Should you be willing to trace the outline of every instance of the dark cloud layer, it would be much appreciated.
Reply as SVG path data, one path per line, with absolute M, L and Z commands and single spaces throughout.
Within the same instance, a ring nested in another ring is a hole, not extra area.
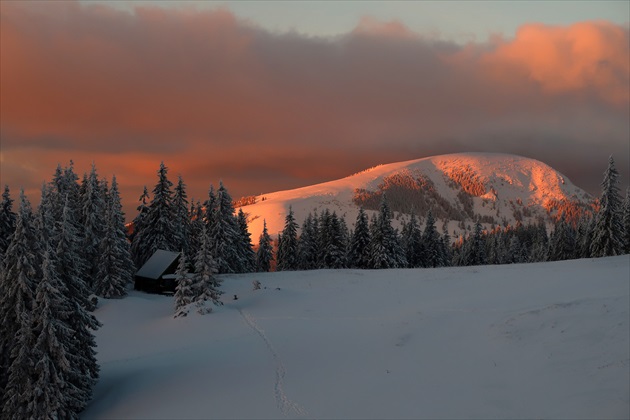
M 608 155 L 614 154 L 626 186 L 629 178 L 629 29 L 606 22 L 581 22 L 568 27 L 524 25 L 512 40 L 497 37 L 484 44 L 456 45 L 411 32 L 400 22 L 383 23 L 364 18 L 354 31 L 338 38 L 313 38 L 294 33 L 273 33 L 239 20 L 227 10 L 197 12 L 141 7 L 131 14 L 103 6 L 84 6 L 70 2 L 1 2 L 1 110 L 2 182 L 32 191 L 51 174 L 57 163 L 75 159 L 80 169 L 94 160 L 102 174 L 119 176 L 128 213 L 143 184 L 153 185 L 159 160 L 164 160 L 174 173 L 181 173 L 197 198 L 205 194 L 209 184 L 222 179 L 235 195 L 254 194 L 339 178 L 373 165 L 451 152 L 484 151 L 517 153 L 545 161 L 591 193 L 597 193 Z

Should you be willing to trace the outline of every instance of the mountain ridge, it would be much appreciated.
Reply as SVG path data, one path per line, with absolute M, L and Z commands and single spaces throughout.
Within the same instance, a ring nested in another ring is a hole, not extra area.
M 369 212 L 376 210 L 383 194 L 386 194 L 396 217 L 395 224 L 400 224 L 412 210 L 422 218 L 430 209 L 437 219 L 450 221 L 449 228 L 455 235 L 460 234 L 477 220 L 487 225 L 512 225 L 518 222 L 526 224 L 544 221 L 549 223 L 562 212 L 573 219 L 592 208 L 593 198 L 562 174 L 543 162 L 533 159 L 512 154 L 471 152 L 449 154 L 378 165 L 343 178 L 303 187 L 263 194 L 247 199 L 248 205 L 240 206 L 248 216 L 250 232 L 256 239 L 262 230 L 262 221 L 266 220 L 269 232 L 272 236 L 283 229 L 285 217 L 291 207 L 299 224 L 310 212 L 328 209 L 344 217 L 350 227 L 354 222 L 360 206 Z

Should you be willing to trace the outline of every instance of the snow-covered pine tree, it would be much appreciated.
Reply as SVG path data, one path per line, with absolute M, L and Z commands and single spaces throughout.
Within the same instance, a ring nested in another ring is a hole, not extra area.
M 211 183 L 208 193 L 208 198 L 204 201 L 203 206 L 205 213 L 203 218 L 207 227 L 210 228 L 214 224 L 214 220 L 216 215 L 217 198 L 214 189 L 214 187 Z
M 174 246 L 178 249 L 185 253 L 189 252 L 191 232 L 191 221 L 189 209 L 189 203 L 187 199 L 186 186 L 181 176 L 178 177 L 178 182 L 174 190 L 173 204 L 174 216 L 174 230 L 177 237 Z
M 195 293 L 195 303 L 200 314 L 210 313 L 212 308 L 206 306 L 206 302 L 210 300 L 217 305 L 223 305 L 219 298 L 223 292 L 219 289 L 221 282 L 216 276 L 218 271 L 211 247 L 211 239 L 206 227 L 203 229 L 201 246 L 195 258 L 195 272 L 193 278 L 193 282 Z
M 443 262 L 442 266 L 452 266 L 452 251 L 451 238 L 448 231 L 448 220 L 444 220 L 442 228 L 442 251 L 441 255 L 442 255 Z
M 130 236 L 131 244 L 131 255 L 136 269 L 141 267 L 140 261 L 142 257 L 142 252 L 139 233 L 144 229 L 145 219 L 149 209 L 148 204 L 150 197 L 146 186 L 144 186 L 143 192 L 139 198 L 140 205 L 137 208 L 138 213 L 132 222 L 133 226 L 133 231 Z
M 303 223 L 302 226 L 301 234 L 298 240 L 298 269 L 303 270 L 307 270 L 316 269 L 318 265 L 317 259 L 318 251 L 318 233 L 314 227 L 313 217 L 312 213 L 309 213 Z
M 624 251 L 626 254 L 630 254 L 630 187 L 628 187 L 626 191 L 626 195 L 623 204 L 623 215 L 624 237 Z
M 14 334 L 10 337 L 12 344 L 10 351 L 10 364 L 6 372 L 7 378 L 5 386 L 0 394 L 2 398 L 1 403 L 0 417 L 4 419 L 24 419 L 31 418 L 27 409 L 33 398 L 35 393 L 33 381 L 33 367 L 35 362 L 32 350 L 35 340 L 34 335 L 31 329 L 32 324 L 31 319 L 33 315 L 31 311 L 21 305 L 15 308 L 18 314 L 17 319 L 17 328 Z
M 129 244 L 126 237 L 123 212 L 115 175 L 112 179 L 112 184 L 107 197 L 106 219 L 104 235 L 101 241 L 98 256 L 99 260 L 97 272 L 94 282 L 94 294 L 106 298 L 120 298 L 127 294 L 126 285 L 132 281 L 133 273 L 133 264 L 130 253 Z
M 544 221 L 540 220 L 534 227 L 534 233 L 532 247 L 530 251 L 529 260 L 531 262 L 541 262 L 546 260 L 548 250 L 548 246 L 549 237 L 548 239 L 547 229 Z
M 72 388 L 67 380 L 70 371 L 74 368 L 67 357 L 73 332 L 68 323 L 74 312 L 70 302 L 67 297 L 67 289 L 58 277 L 53 254 L 48 247 L 44 255 L 43 276 L 36 289 L 32 323 L 31 327 L 34 337 L 32 356 L 34 363 L 32 372 L 33 378 L 33 389 L 26 412 L 27 418 L 42 419 L 69 419 L 78 418 L 77 413 L 73 411 L 70 401 Z
M 56 235 L 55 228 L 56 214 L 60 214 L 55 203 L 59 201 L 58 194 L 51 185 L 43 183 L 41 191 L 41 196 L 36 215 L 36 224 L 41 236 L 41 245 L 43 249 L 49 246 L 55 248 L 54 239 Z
M 324 260 L 324 267 L 336 269 L 346 267 L 347 263 L 346 254 L 347 256 L 347 240 L 345 226 L 341 219 L 333 212 L 330 216 L 326 227 L 328 231 L 326 235 L 327 241 L 325 245 Z
M 391 222 L 393 215 L 389 207 L 385 193 L 383 194 L 378 216 L 372 222 L 370 232 L 371 236 L 370 249 L 370 267 L 376 269 L 399 268 L 406 267 L 407 264 L 404 252 L 399 242 L 397 231 L 392 227 Z
M 593 237 L 594 229 L 594 221 L 593 217 L 589 217 L 588 215 L 584 215 L 578 220 L 575 232 L 576 234 L 576 245 L 575 258 L 589 258 L 591 254 L 590 251 L 590 245 L 592 241 Z
M 177 232 L 175 232 L 173 200 L 172 183 L 167 177 L 168 169 L 162 161 L 157 172 L 158 176 L 158 181 L 153 190 L 153 197 L 147 211 L 142 223 L 142 228 L 137 234 L 139 257 L 136 262 L 136 266 L 142 266 L 157 250 L 176 251 Z
M 483 265 L 487 263 L 485 248 L 485 242 L 483 232 L 483 228 L 480 222 L 478 220 L 475 225 L 475 229 L 473 235 L 468 240 L 466 244 L 468 245 L 464 252 L 463 265 L 471 266 L 472 265 Z
M 84 232 L 82 251 L 84 255 L 84 260 L 86 264 L 85 280 L 89 288 L 94 288 L 94 280 L 97 274 L 98 266 L 100 242 L 104 235 L 105 217 L 106 208 L 105 193 L 100 182 L 97 174 L 95 165 L 92 164 L 91 170 L 87 178 L 85 193 L 81 198 L 81 218 L 84 228 Z
M 200 201 L 191 200 L 192 203 L 191 208 L 190 217 L 191 221 L 190 228 L 189 255 L 195 255 L 200 247 L 202 236 L 203 228 L 205 224 L 204 219 L 204 212 Z
M 604 175 L 604 179 L 602 183 L 602 194 L 600 200 L 600 208 L 595 217 L 595 221 L 593 237 L 590 248 L 592 257 L 599 257 L 621 255 L 624 250 L 623 226 L 622 221 L 623 214 L 621 206 L 622 204 L 619 192 L 618 183 L 618 173 L 615 167 L 614 160 L 611 154 L 609 158 L 609 163 Z
M 238 244 L 240 237 L 231 197 L 221 181 L 217 191 L 214 215 L 211 221 L 209 235 L 211 241 L 210 245 L 215 263 L 219 273 L 237 273 L 246 271 L 242 265 L 244 262 L 239 258 L 238 249 Z
M 369 268 L 370 261 L 369 258 L 370 233 L 367 214 L 361 206 L 358 213 L 353 233 L 352 232 L 349 248 L 348 265 L 353 268 L 365 269 Z
M 236 217 L 238 233 L 238 239 L 236 243 L 237 247 L 237 253 L 241 262 L 241 272 L 252 272 L 256 271 L 256 255 L 253 249 L 251 238 L 248 228 L 247 217 L 241 207 Z
M 415 268 L 424 266 L 425 252 L 422 236 L 417 217 L 414 210 L 412 209 L 409 220 L 403 226 L 401 234 L 401 244 L 404 250 L 407 261 L 408 267 Z
M 277 262 L 276 271 L 286 271 L 297 270 L 298 266 L 297 251 L 297 233 L 298 225 L 295 220 L 292 207 L 289 207 L 289 212 L 285 219 L 285 226 L 278 241 Z
M 56 241 L 57 247 L 55 252 L 57 273 L 60 280 L 68 289 L 68 298 L 74 312 L 69 320 L 69 326 L 73 331 L 72 340 L 68 348 L 68 358 L 73 368 L 67 379 L 71 392 L 71 409 L 76 413 L 81 412 L 90 400 L 92 393 L 92 389 L 98 378 L 99 370 L 95 350 L 96 344 L 93 332 L 101 326 L 100 322 L 89 312 L 95 308 L 89 298 L 91 292 L 84 280 L 83 262 L 81 248 L 83 239 L 78 236 L 77 218 L 68 197 L 66 199 L 62 216 L 57 229 L 58 237 Z
M 509 242 L 508 253 L 510 257 L 509 263 L 521 263 L 526 262 L 526 260 L 521 243 L 517 235 L 512 235 Z
M 435 220 L 432 214 L 431 210 L 429 210 L 425 227 L 422 237 L 422 241 L 424 245 L 424 267 L 441 267 L 443 258 L 441 255 L 442 249 L 442 241 L 438 232 L 435 226 Z
M 576 236 L 575 231 L 572 227 L 566 220 L 564 213 L 556 223 L 554 230 L 549 241 L 549 248 L 547 258 L 548 261 L 555 261 L 572 259 L 577 257 L 576 240 Z
M 180 253 L 180 258 L 176 274 L 176 286 L 174 298 L 175 298 L 175 312 L 174 317 L 180 317 L 187 316 L 190 310 L 190 306 L 195 300 L 195 289 L 192 276 L 189 275 L 188 266 L 188 260 L 184 252 Z
M 13 210 L 13 204 L 14 200 L 10 198 L 10 190 L 8 185 L 5 185 L 4 191 L 2 195 L 2 200 L 0 203 L 0 268 L 2 265 L 2 261 L 11 240 L 15 227 L 17 215 Z
M 26 352 L 32 348 L 32 337 L 30 337 L 30 318 L 36 285 L 43 275 L 41 271 L 43 256 L 39 233 L 36 228 L 34 217 L 30 203 L 22 190 L 20 194 L 15 230 L 6 252 L 2 269 L 0 273 L 0 338 L 0 398 L 4 395 L 4 401 L 0 401 L 10 413 L 16 414 L 2 418 L 22 418 L 19 405 L 23 394 L 32 385 L 21 382 L 27 379 L 21 377 L 27 368 L 23 364 L 32 362 Z M 11 375 L 14 375 L 12 388 L 6 387 Z
M 258 272 L 266 272 L 270 271 L 271 267 L 271 263 L 273 259 L 273 247 L 271 243 L 271 239 L 269 235 L 267 229 L 266 222 L 267 221 L 263 220 L 263 230 L 260 236 L 258 249 L 256 253 L 256 264 Z

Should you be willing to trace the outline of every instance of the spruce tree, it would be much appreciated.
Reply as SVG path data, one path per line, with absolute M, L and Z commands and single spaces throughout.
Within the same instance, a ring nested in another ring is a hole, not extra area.
M 626 196 L 623 205 L 623 216 L 624 238 L 624 253 L 630 254 L 630 187 L 628 187 L 626 191 Z
M 547 259 L 549 261 L 556 261 L 572 259 L 577 257 L 576 240 L 576 236 L 575 231 L 566 220 L 564 213 L 556 223 L 554 230 L 549 241 L 549 247 Z
M 89 296 L 91 292 L 84 279 L 83 261 L 81 252 L 82 240 L 77 233 L 77 225 L 76 216 L 70 201 L 66 198 L 62 216 L 57 229 L 58 235 L 56 241 L 57 247 L 55 252 L 57 273 L 58 277 L 68 290 L 67 294 L 73 313 L 68 322 L 69 326 L 73 331 L 72 339 L 68 348 L 68 358 L 73 368 L 66 379 L 71 387 L 70 398 L 71 405 L 70 409 L 77 414 L 83 410 L 91 398 L 92 388 L 98 379 L 99 371 L 95 350 L 96 344 L 93 332 L 101 326 L 100 322 L 89 312 L 95 308 Z
M 404 224 L 401 234 L 401 244 L 404 250 L 407 261 L 408 267 L 415 268 L 424 266 L 425 249 L 421 232 L 419 227 L 418 220 L 412 208 L 409 221 Z
M 291 207 L 289 207 L 289 212 L 285 219 L 285 226 L 278 241 L 277 262 L 277 271 L 286 271 L 297 270 L 298 266 L 297 251 L 297 243 L 298 245 L 297 233 L 298 225 L 295 220 L 293 211 Z
M 16 418 L 23 417 L 20 406 L 24 394 L 33 385 L 25 382 L 30 378 L 24 377 L 25 372 L 29 372 L 31 360 L 28 353 L 33 346 L 30 321 L 33 305 L 36 285 L 42 276 L 43 253 L 40 244 L 40 235 L 35 226 L 35 221 L 30 203 L 22 190 L 20 194 L 20 202 L 16 220 L 15 231 L 6 252 L 3 268 L 0 272 L 0 338 L 0 392 L 0 396 L 4 395 L 5 410 L 15 415 L 6 418 Z M 7 387 L 7 381 L 12 382 Z
M 190 231 L 189 251 L 190 255 L 195 255 L 200 247 L 202 236 L 203 229 L 205 225 L 203 208 L 200 202 L 196 201 L 191 207 L 190 220 L 191 218 Z
M 345 226 L 341 219 L 334 212 L 328 217 L 327 229 L 324 256 L 324 267 L 336 269 L 346 267 L 347 263 L 346 255 L 347 253 L 347 239 L 345 230 Z
M 256 253 L 256 264 L 258 272 L 266 272 L 270 271 L 271 267 L 271 263 L 273 259 L 273 248 L 271 243 L 271 239 L 269 235 L 267 229 L 266 222 L 267 221 L 263 220 L 263 230 L 260 236 L 258 249 Z
M 211 313 L 212 309 L 206 306 L 206 302 L 209 300 L 218 305 L 223 305 L 219 298 L 223 292 L 219 289 L 221 282 L 216 276 L 218 271 L 216 263 L 213 256 L 210 244 L 210 238 L 207 229 L 203 229 L 201 246 L 195 258 L 195 272 L 193 278 L 193 283 L 195 291 L 195 303 L 198 308 L 198 312 L 201 314 Z
M 3 258 L 9 245 L 12 236 L 15 229 L 17 214 L 13 210 L 13 204 L 14 200 L 10 198 L 10 190 L 8 185 L 5 185 L 4 191 L 2 195 L 2 200 L 0 203 L 0 267 L 1 267 Z
M 370 261 L 369 256 L 370 233 L 367 214 L 361 206 L 358 213 L 353 233 L 350 240 L 348 262 L 349 266 L 353 268 L 365 269 L 369 268 Z
M 238 244 L 240 237 L 231 197 L 221 181 L 217 193 L 214 214 L 211 220 L 209 235 L 211 240 L 210 244 L 214 260 L 219 273 L 237 273 L 246 271 L 242 265 L 244 262 L 239 258 L 238 249 Z
M 391 211 L 385 194 L 383 194 L 378 216 L 372 222 L 370 232 L 371 236 L 370 249 L 370 267 L 376 269 L 399 268 L 406 267 L 407 264 L 403 249 L 400 244 L 396 230 L 392 227 L 391 222 L 393 215 Z
M 175 313 L 174 317 L 187 316 L 190 306 L 195 300 L 195 290 L 192 276 L 189 275 L 188 268 L 188 261 L 184 252 L 181 253 L 176 274 L 176 288 L 174 297 L 175 299 Z
M 143 192 L 139 198 L 140 205 L 137 208 L 138 213 L 132 223 L 133 227 L 133 231 L 130 236 L 131 246 L 131 251 L 132 259 L 135 265 L 135 268 L 140 268 L 141 264 L 140 262 L 143 256 L 143 254 L 140 242 L 140 237 L 139 233 L 143 230 L 145 223 L 145 219 L 149 209 L 148 204 L 150 197 L 146 186 L 144 186 Z
M 176 239 L 174 244 L 175 248 L 184 252 L 189 253 L 191 230 L 191 221 L 189 209 L 189 204 L 187 198 L 186 187 L 181 176 L 179 176 L 177 185 L 174 191 L 173 205 L 174 219 L 174 231 L 176 235 Z
M 435 220 L 430 210 L 429 210 L 422 238 L 422 241 L 424 245 L 424 266 L 432 268 L 442 266 L 443 257 L 441 256 L 442 248 L 442 242 L 439 234 L 435 226 Z
M 313 221 L 313 216 L 310 212 L 303 223 L 302 227 L 301 234 L 298 240 L 298 269 L 303 270 L 310 270 L 318 268 L 318 234 Z
M 98 268 L 94 283 L 94 294 L 106 298 L 119 298 L 125 296 L 127 283 L 131 283 L 133 275 L 133 264 L 125 231 L 124 217 L 116 180 L 114 175 L 108 197 L 106 212 L 106 221 L 104 235 L 100 244 L 98 258 Z
M 452 251 L 451 238 L 448 232 L 448 220 L 445 220 L 443 224 L 442 231 L 443 229 L 442 238 L 442 253 L 441 253 L 443 261 L 443 266 L 450 266 L 452 263 Z
M 175 231 L 173 201 L 172 183 L 167 177 L 168 169 L 162 161 L 157 172 L 158 176 L 158 181 L 153 190 L 153 197 L 149 205 L 147 213 L 142 222 L 142 229 L 137 233 L 138 237 L 133 239 L 138 241 L 137 247 L 138 251 L 138 258 L 135 262 L 137 267 L 141 266 L 158 250 L 177 251 L 176 243 L 177 239 L 177 235 Z
M 596 215 L 594 228 L 593 239 L 590 249 L 592 257 L 599 257 L 621 255 L 624 250 L 624 241 L 623 234 L 624 230 L 622 220 L 623 215 L 621 205 L 622 205 L 618 187 L 618 173 L 615 167 L 614 160 L 610 155 L 608 167 L 604 175 L 604 179 L 602 183 L 602 195 L 600 199 L 600 208 Z
M 95 165 L 93 164 L 85 186 L 85 192 L 82 197 L 81 220 L 84 227 L 82 252 L 83 252 L 86 265 L 85 279 L 89 288 L 93 288 L 94 284 L 94 280 L 97 274 L 98 266 L 100 242 L 104 235 L 104 229 L 106 217 L 105 212 L 106 212 L 105 193 L 100 182 L 97 174 Z
M 256 255 L 254 251 L 251 239 L 251 235 L 248 230 L 247 217 L 241 208 L 238 213 L 236 219 L 237 223 L 238 237 L 236 242 L 237 248 L 237 253 L 239 257 L 241 269 L 241 272 L 252 272 L 256 271 Z
M 41 236 L 41 244 L 43 249 L 47 246 L 55 247 L 54 241 L 55 235 L 55 220 L 58 220 L 57 215 L 61 212 L 55 207 L 60 200 L 58 192 L 54 191 L 52 185 L 43 184 L 42 186 L 40 203 L 37 210 L 36 219 L 36 224 Z
M 463 265 L 471 266 L 472 265 L 483 265 L 487 263 L 485 248 L 485 243 L 482 226 L 478 220 L 475 225 L 475 229 L 473 234 L 466 243 L 467 247 L 465 249 L 464 254 Z
M 77 413 L 73 412 L 71 407 L 78 404 L 73 404 L 70 400 L 72 396 L 72 386 L 68 380 L 69 373 L 73 368 L 68 358 L 68 353 L 73 332 L 68 323 L 74 311 L 67 297 L 67 290 L 64 284 L 59 280 L 54 262 L 54 256 L 48 249 L 45 253 L 43 267 L 43 277 L 37 287 L 33 313 L 32 328 L 34 339 L 32 354 L 34 364 L 32 373 L 33 377 L 33 391 L 27 409 L 27 417 L 36 419 L 77 418 Z

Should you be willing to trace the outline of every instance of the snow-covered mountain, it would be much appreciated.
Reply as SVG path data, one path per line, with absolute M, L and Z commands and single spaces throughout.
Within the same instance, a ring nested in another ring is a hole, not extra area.
M 449 220 L 455 231 L 469 226 L 479 217 L 486 226 L 513 224 L 520 220 L 523 224 L 534 223 L 540 219 L 549 221 L 560 212 L 572 216 L 589 209 L 593 198 L 560 173 L 544 163 L 533 159 L 507 154 L 483 153 L 457 153 L 377 166 L 342 179 L 296 189 L 265 194 L 244 200 L 243 211 L 248 214 L 250 230 L 254 238 L 258 238 L 265 219 L 270 234 L 274 235 L 282 230 L 288 210 L 291 206 L 300 225 L 309 212 L 320 212 L 327 208 L 345 217 L 350 227 L 354 223 L 360 205 L 367 210 L 377 210 L 383 191 L 386 195 L 399 223 L 413 209 L 420 217 L 425 217 L 429 209 L 438 220 Z

